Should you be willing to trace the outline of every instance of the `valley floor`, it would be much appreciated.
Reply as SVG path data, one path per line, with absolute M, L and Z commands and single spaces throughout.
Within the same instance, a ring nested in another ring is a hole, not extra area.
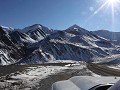
M 87 69 L 85 64 L 80 64 L 76 66 L 71 66 L 71 64 L 63 66 L 63 63 L 61 67 L 60 65 L 58 66 L 46 66 L 36 65 L 28 66 L 30 65 L 14 66 L 15 65 L 11 66 L 6 66 L 2 67 L 1 65 L 1 69 L 2 71 L 0 72 L 4 74 L 1 74 L 0 85 L 0 90 L 51 90 L 51 87 L 53 83 L 57 81 L 69 79 L 70 77 L 78 75 L 92 75 L 92 73 Z M 19 68 L 21 67 L 22 69 Z
M 0 74 L 1 77 L 0 82 L 0 90 L 51 90 L 52 85 L 54 82 L 68 79 L 74 76 L 95 76 L 100 77 L 100 75 L 106 76 L 111 76 L 111 75 L 115 76 L 115 74 L 119 72 L 119 70 L 113 69 L 110 68 L 105 65 L 87 64 L 89 65 L 83 64 L 79 64 L 75 65 L 70 64 L 68 65 L 51 66 L 35 65 L 31 65 L 13 66 L 6 66 L 4 67 L 7 69 L 3 69 L 2 65 L 1 68 L 0 68 L 4 74 Z M 115 70 L 117 71 L 114 73 L 110 71 L 114 71 Z M 14 72 L 14 68 L 16 68 L 15 70 Z M 120 76 L 120 75 L 116 75 L 117 76 Z M 9 71 L 10 69 L 11 71 L 11 72 Z M 5 71 L 3 70 L 7 70 Z M 6 74 L 4 73 L 6 72 Z M 98 73 L 99 75 L 97 75 Z M 8 70 L 8 73 L 7 71 Z M 109 72 L 106 72 L 107 71 Z
M 88 64 L 87 67 L 88 69 L 97 74 L 103 76 L 120 76 L 120 68 L 116 68 L 116 67 L 112 65 L 113 66 L 109 65 L 110 66 L 103 64 Z

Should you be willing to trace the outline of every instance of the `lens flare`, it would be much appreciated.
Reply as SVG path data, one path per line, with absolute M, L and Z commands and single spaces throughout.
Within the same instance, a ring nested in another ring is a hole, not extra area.
M 104 0 L 101 2 L 104 2 L 98 9 L 94 11 L 92 15 L 89 17 L 88 18 L 85 22 L 86 23 L 96 15 L 102 10 L 106 7 L 110 7 L 111 11 L 111 13 L 112 19 L 111 17 L 112 23 L 111 21 L 112 25 L 112 30 L 114 30 L 114 26 L 115 18 L 114 20 L 115 16 L 115 12 L 118 8 L 119 11 L 120 1 L 120 0 Z
M 110 4 L 113 4 L 118 3 L 119 0 L 108 0 L 109 5 Z

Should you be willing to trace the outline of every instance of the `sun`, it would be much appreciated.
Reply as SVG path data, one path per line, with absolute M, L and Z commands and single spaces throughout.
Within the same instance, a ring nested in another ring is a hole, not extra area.
M 118 14 L 118 11 L 120 11 L 119 9 L 120 5 L 120 0 L 100 0 L 103 2 L 99 8 L 95 10 L 94 11 L 92 15 L 86 20 L 86 22 L 92 18 L 99 13 L 99 12 L 107 7 L 107 9 L 110 9 L 111 11 L 111 16 L 112 24 L 112 28 L 114 31 L 114 23 L 115 25 L 114 21 L 115 23 L 116 11 Z
M 120 7 L 120 0 L 101 0 L 103 3 L 100 7 L 93 12 L 93 14 L 88 19 L 90 19 L 92 18 L 96 15 L 103 9 L 107 7 L 108 9 L 111 9 L 112 20 L 114 21 L 115 13 L 116 11 L 118 11 L 118 10 L 120 11 L 119 8 Z M 109 7 L 109 8 L 108 7 Z
M 119 0 L 108 0 L 109 5 L 110 4 L 114 4 L 118 3 Z
M 114 10 L 118 8 L 120 4 L 120 0 L 102 0 L 105 1 L 94 13 L 94 16 L 96 14 L 101 10 L 107 6 L 111 7 L 112 11 L 113 14 L 114 12 Z

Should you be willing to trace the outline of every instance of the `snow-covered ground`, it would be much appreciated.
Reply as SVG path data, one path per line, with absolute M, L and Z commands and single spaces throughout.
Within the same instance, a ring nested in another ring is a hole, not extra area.
M 70 69 L 68 70 L 72 70 L 71 71 L 77 70 L 82 73 L 83 72 L 82 69 L 85 70 L 83 69 L 87 70 L 84 72 L 88 72 L 91 73 L 92 76 L 96 77 L 100 77 L 100 76 L 95 74 L 86 68 L 86 64 L 84 63 L 77 63 L 75 64 L 71 64 L 64 66 L 43 66 L 29 67 L 23 72 L 22 73 L 18 72 L 15 74 L 16 73 L 12 73 L 10 76 L 9 74 L 10 78 L 11 79 L 0 80 L 0 89 L 3 88 L 1 89 L 10 90 L 8 89 L 17 90 L 31 90 L 31 89 L 33 90 L 34 86 L 35 88 L 38 87 L 39 89 L 39 85 L 40 81 L 50 76 L 51 75 L 57 75 L 57 74 L 62 72 L 67 73 L 63 71 Z
M 66 67 L 62 67 L 56 66 L 52 67 L 54 66 L 50 66 L 42 67 L 44 66 L 40 66 L 38 67 L 34 67 L 28 68 L 26 72 L 22 74 L 16 76 L 12 76 L 13 79 L 21 79 L 26 83 L 27 83 L 28 86 L 32 86 L 36 85 L 39 81 L 39 80 L 43 79 L 52 74 L 54 74 L 60 72 L 61 70 L 68 69 Z
M 31 88 L 37 86 L 35 85 L 39 85 L 40 80 L 46 78 L 47 76 L 61 72 L 63 70 L 67 69 L 67 67 L 55 66 L 39 66 L 35 67 L 30 67 L 27 69 L 22 73 L 16 74 L 18 75 L 12 74 L 11 75 L 11 79 L 9 80 L 5 80 L 4 82 L 0 82 L 0 88 L 3 87 L 3 88 L 9 85 L 15 83 L 13 84 L 17 83 L 15 84 L 20 83 L 21 83 L 25 86 L 24 87 L 23 86 L 24 90 L 30 90 Z M 19 90 L 17 88 L 20 88 L 18 87 L 17 86 L 16 84 L 15 87 L 12 87 L 13 90 L 17 90 L 15 89 Z
M 53 60 L 55 61 L 50 61 L 45 63 L 73 63 L 80 64 L 84 64 L 85 62 L 84 61 L 80 61 L 70 60 Z

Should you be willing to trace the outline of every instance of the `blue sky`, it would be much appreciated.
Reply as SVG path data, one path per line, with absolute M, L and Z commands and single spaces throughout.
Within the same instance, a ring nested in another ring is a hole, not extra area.
M 100 7 L 100 6 L 104 4 L 105 0 L 0 0 L 0 25 L 16 28 L 23 28 L 30 25 L 37 24 L 41 24 L 50 28 L 57 29 L 61 29 L 59 30 L 65 29 L 74 24 L 76 24 L 88 30 L 92 31 L 94 30 L 105 29 L 113 31 L 120 31 L 120 27 L 119 29 L 120 23 L 120 16 L 119 11 L 115 10 L 116 11 L 114 21 L 114 27 L 113 25 L 111 11 L 111 7 L 107 5 L 96 14 L 93 13 Z

